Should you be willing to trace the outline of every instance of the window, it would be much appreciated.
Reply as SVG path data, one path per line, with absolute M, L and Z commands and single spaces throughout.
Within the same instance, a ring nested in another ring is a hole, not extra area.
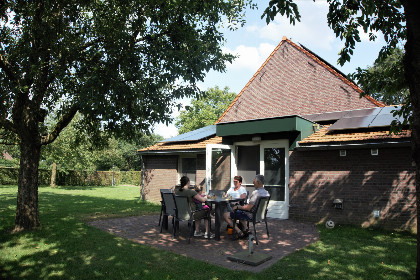
M 243 181 L 242 186 L 253 186 L 253 180 L 257 174 L 260 174 L 260 149 L 259 144 L 255 146 L 238 146 L 237 165 L 237 175 L 243 176 Z
M 190 179 L 190 183 L 191 185 L 195 185 L 196 183 L 196 158 L 190 158 L 182 157 L 181 159 L 180 157 L 180 162 L 179 177 L 186 176 Z
M 264 167 L 265 187 L 270 194 L 271 200 L 276 201 L 285 201 L 285 148 L 264 148 Z

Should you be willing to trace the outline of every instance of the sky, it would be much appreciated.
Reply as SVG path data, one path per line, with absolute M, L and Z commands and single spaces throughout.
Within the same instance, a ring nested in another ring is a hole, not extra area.
M 337 64 L 339 51 L 344 47 L 344 43 L 337 38 L 327 23 L 328 1 L 296 0 L 302 20 L 293 26 L 285 16 L 278 15 L 268 26 L 265 20 L 260 18 L 269 1 L 257 0 L 259 10 L 246 10 L 246 24 L 235 31 L 224 31 L 226 41 L 223 47 L 223 51 L 239 56 L 232 64 L 228 64 L 226 72 L 222 73 L 214 71 L 209 72 L 203 82 L 197 84 L 203 90 L 217 86 L 221 88 L 229 87 L 231 92 L 239 93 L 285 36 L 295 43 L 301 44 L 325 60 L 345 74 L 354 72 L 357 67 L 365 68 L 373 64 L 385 42 L 382 35 L 378 33 L 376 41 L 369 41 L 369 36 L 361 31 L 361 42 L 357 43 L 351 61 L 342 66 Z M 159 124 L 154 127 L 154 133 L 161 135 L 166 139 L 178 135 L 177 129 L 172 123 L 168 126 Z M 190 105 L 190 99 L 182 99 L 181 104 Z M 177 117 L 180 113 L 175 109 L 172 117 Z

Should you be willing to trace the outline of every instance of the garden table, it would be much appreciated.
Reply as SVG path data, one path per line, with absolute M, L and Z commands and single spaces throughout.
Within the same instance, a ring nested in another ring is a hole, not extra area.
M 234 199 L 226 197 L 216 197 L 214 198 L 207 198 L 207 199 L 206 203 L 215 205 L 214 206 L 215 214 L 215 240 L 220 240 L 220 230 L 221 224 L 223 217 L 223 210 L 227 205 L 228 203 L 237 202 L 242 202 L 246 200 L 241 198 Z

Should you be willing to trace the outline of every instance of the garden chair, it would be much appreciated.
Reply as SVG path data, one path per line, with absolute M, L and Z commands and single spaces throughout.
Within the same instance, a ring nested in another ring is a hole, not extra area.
M 172 216 L 172 238 L 174 238 L 175 234 L 175 230 L 174 221 L 175 215 L 176 209 L 175 211 L 176 206 L 174 198 L 174 194 L 171 192 L 165 193 L 165 191 L 162 195 L 164 206 L 165 204 L 163 215 L 164 217 L 169 218 L 169 216 Z M 160 232 L 162 232 L 163 222 L 161 224 Z
M 269 234 L 267 220 L 266 215 L 267 217 L 268 206 L 270 198 L 269 196 L 265 197 L 258 197 L 257 199 L 256 206 L 252 209 L 254 209 L 254 211 L 250 211 L 240 210 L 239 211 L 242 211 L 246 213 L 251 213 L 253 217 L 249 220 L 247 220 L 248 229 L 249 227 L 249 222 L 252 221 L 253 225 L 254 232 L 254 236 L 256 241 L 257 246 L 258 244 L 258 240 L 256 232 L 256 223 L 265 222 L 266 227 L 267 235 L 269 238 Z M 235 225 L 237 220 L 236 215 L 235 216 L 234 214 L 233 224 Z M 235 214 L 238 210 L 235 210 L 234 213 Z
M 174 231 L 176 235 L 176 231 L 179 229 L 179 222 L 182 221 L 187 221 L 188 223 L 188 244 L 190 243 L 190 239 L 194 231 L 195 222 L 196 222 L 194 218 L 194 213 L 202 210 L 192 211 L 192 210 L 189 202 L 187 197 L 185 196 L 181 196 L 175 195 L 175 229 Z M 208 215 L 207 218 L 210 224 L 210 215 Z
M 161 199 L 161 210 L 159 220 L 158 226 L 162 225 L 161 224 L 161 222 L 162 216 L 165 210 L 165 204 L 163 198 L 163 193 L 172 193 L 172 189 L 160 189 Z

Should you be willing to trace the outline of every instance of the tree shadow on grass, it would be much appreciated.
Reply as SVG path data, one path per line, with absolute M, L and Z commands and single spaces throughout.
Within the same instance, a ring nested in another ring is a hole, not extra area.
M 175 263 L 182 264 L 186 267 L 191 263 L 210 271 L 216 268 L 211 265 L 194 261 L 188 258 L 126 240 L 89 226 L 80 219 L 91 214 L 104 215 L 121 212 L 134 213 L 155 212 L 160 209 L 156 205 L 125 200 L 100 198 L 90 196 L 57 194 L 44 191 L 40 196 L 40 210 L 41 228 L 37 230 L 12 234 L 5 231 L 0 232 L 0 249 L 2 253 L 0 260 L 0 278 L 5 279 L 144 279 L 166 279 L 181 278 L 189 269 L 179 270 L 172 265 Z M 189 273 L 193 277 L 199 279 L 201 274 L 197 271 Z M 7 220 L 12 219 L 14 213 L 7 213 Z M 12 204 L 12 198 L 6 202 Z

